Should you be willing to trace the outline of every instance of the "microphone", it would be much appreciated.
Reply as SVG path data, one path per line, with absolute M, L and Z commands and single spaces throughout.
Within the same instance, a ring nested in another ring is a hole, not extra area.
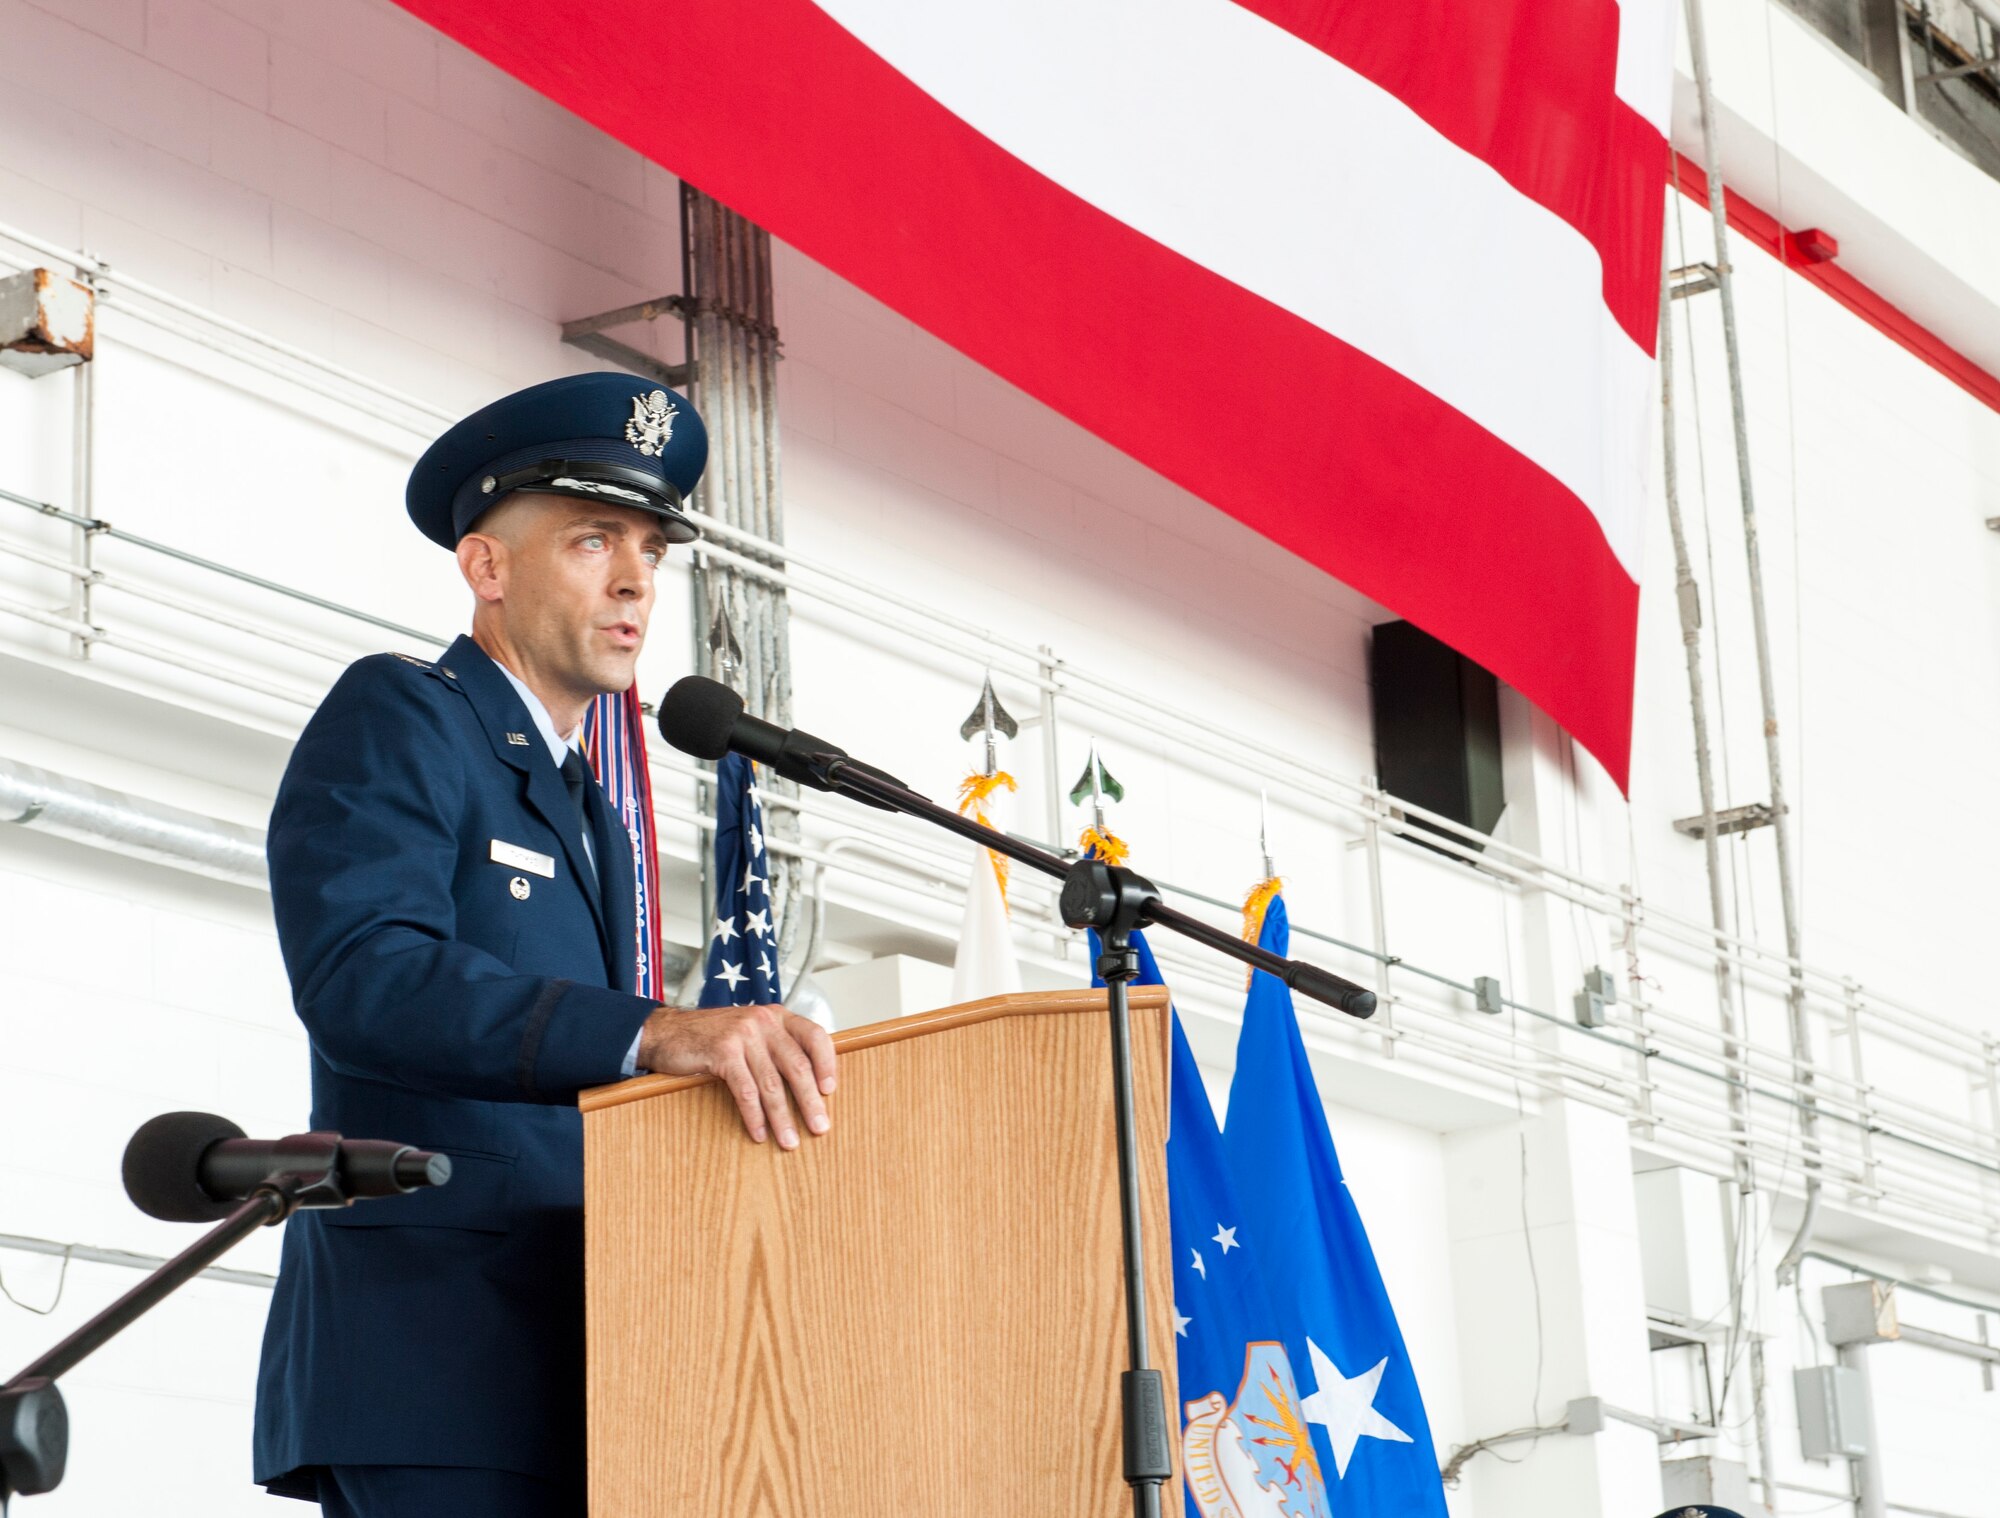
M 676 681 L 659 704 L 658 729 L 666 743 L 696 758 L 714 761 L 733 751 L 761 764 L 783 778 L 814 789 L 841 794 L 887 811 L 897 808 L 869 794 L 841 784 L 842 771 L 860 771 L 907 791 L 905 783 L 854 759 L 841 747 L 797 728 L 787 729 L 748 714 L 742 697 L 724 683 L 691 674 Z
M 344 1205 L 348 1200 L 396 1195 L 449 1182 L 452 1171 L 449 1156 L 390 1141 L 345 1139 L 334 1133 L 301 1134 L 274 1141 L 251 1140 L 229 1119 L 200 1112 L 176 1112 L 155 1117 L 137 1129 L 125 1151 L 121 1169 L 127 1195 L 142 1212 L 165 1221 L 202 1222 L 219 1220 L 276 1175 L 308 1176 L 331 1171 L 332 1187 L 315 1187 L 303 1205 Z

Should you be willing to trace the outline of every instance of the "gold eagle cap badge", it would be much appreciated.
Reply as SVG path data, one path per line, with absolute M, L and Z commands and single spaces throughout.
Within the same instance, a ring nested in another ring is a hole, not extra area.
M 625 426 L 625 438 L 644 456 L 659 456 L 670 438 L 674 420 L 677 412 L 665 390 L 656 389 L 644 396 L 634 396 L 632 401 L 633 411 Z

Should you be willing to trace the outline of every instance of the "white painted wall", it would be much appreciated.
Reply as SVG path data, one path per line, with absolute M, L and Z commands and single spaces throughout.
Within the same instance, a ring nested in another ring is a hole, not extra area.
M 675 181 L 378 0 L 0 0 L 0 217 L 453 412 L 588 362 L 556 341 L 559 322 L 678 287 Z M 1801 852 L 1808 954 L 1907 1000 L 1991 1030 L 1995 1005 L 1982 955 L 2000 813 L 1986 770 L 2000 734 L 2000 470 L 2000 419 L 1740 241 L 1734 251 L 1785 758 Z M 777 262 L 789 537 L 796 548 L 1354 776 L 1371 770 L 1364 637 L 1382 610 L 1089 437 L 788 248 Z M 226 1111 L 254 1132 L 285 1132 L 304 1116 L 303 1068 L 262 897 L 0 828 L 0 1232 L 164 1252 L 178 1232 L 139 1218 L 115 1189 L 116 1153 L 142 1117 L 180 1105 Z M 1440 1451 L 1590 1394 L 1644 1400 L 1638 1250 L 1668 1248 L 1645 1197 L 1591 1183 L 1584 1159 L 1629 1173 L 1619 1125 L 1403 1056 L 1394 1064 L 1315 1023 L 1309 1031 L 1340 1147 L 1423 1378 Z M 402 518 L 400 481 L 423 438 L 108 310 L 95 373 L 102 407 L 94 511 L 124 527 L 447 636 L 465 620 L 454 570 Z M 1888 282 L 1936 265 L 1952 282 L 1924 314 L 1972 352 L 1999 316 L 1979 230 L 2000 215 L 2000 188 L 1862 99 L 1866 89 L 1783 10 L 1732 0 L 1710 19 L 1734 151 L 1780 164 L 1773 190 L 1831 187 L 1803 205 Z M 250 824 L 261 821 L 303 709 L 104 649 L 79 673 L 61 637 L 0 617 L 0 754 Z M 29 1511 L 217 1513 L 270 1508 L 247 1484 L 248 1401 L 264 1298 L 257 1288 L 203 1283 L 75 1376 L 72 1483 Z M 1668 825 L 1697 809 L 1664 516 L 1651 517 L 1631 805 L 1542 720 L 1510 708 L 1508 839 L 1703 918 L 1701 851 Z M 946 793 L 968 758 L 955 730 L 979 687 L 975 663 L 805 601 L 794 610 L 799 722 L 875 753 L 928 792 Z M 1587 964 L 1624 964 L 1600 920 L 1405 848 L 1384 857 L 1393 951 L 1461 979 L 1488 973 L 1559 1012 Z M 1682 308 L 1680 462 L 1727 732 L 1728 804 L 1762 798 L 1762 748 L 1714 297 Z M 1095 735 L 1131 795 L 1114 817 L 1149 872 L 1231 898 L 1257 876 L 1255 788 L 1149 733 L 1064 726 L 1063 787 Z M 1472 1463 L 1456 1514 L 1642 1509 L 1645 1438 L 1626 1428 L 1591 1442 L 1557 1436 Z M 1938 1429 L 1994 1437 L 1991 1402 L 1956 1372 L 1925 1381 L 1924 1419 L 1885 1418 L 1892 1497 L 1967 1515 L 1993 1510 L 1983 1481 Z M 1270 803 L 1295 921 L 1361 942 L 1371 930 L 1354 828 L 1279 788 Z M 0 377 L 0 488 L 68 503 L 71 380 Z M 834 957 L 946 952 L 954 899 L 837 880 Z M 23 1359 L 132 1279 L 115 1268 L 77 1265 L 51 1318 L 0 1305 L 0 1367 Z M 1780 941 L 1768 832 L 1728 845 L 1742 930 Z M 1179 992 L 1196 1047 L 1219 1086 L 1231 1061 L 1228 974 Z M 653 689 L 686 667 L 684 582 L 669 579 L 644 672 Z M 308 698 L 339 666 L 272 647 L 232 651 Z M 1771 1307 L 1775 1441 L 1790 1460 L 1789 1321 Z M 38 1305 L 55 1291 L 56 1262 L 0 1249 L 8 1289 Z M 354 654 L 395 641 L 293 611 L 297 629 Z M 1637 968 L 1704 1009 L 1706 968 L 1647 959 Z M 1671 210 L 1671 262 L 1708 257 L 1701 207 Z M 1032 738 L 1015 745 L 1023 826 L 1046 814 Z M 0 594 L 56 602 L 55 581 L 0 557 Z M 186 643 L 189 625 L 111 598 L 105 614 Z M 1909 1267 L 1928 1246 L 1906 1230 L 1873 1229 L 1878 1259 Z M 668 931 L 693 934 L 688 872 L 675 868 Z M 1916 1056 L 1875 1078 L 1925 1093 L 1933 1072 Z M 1518 1191 L 1522 1123 L 1530 1157 L 1528 1233 Z M 232 1263 L 269 1269 L 274 1240 L 260 1238 Z M 1543 1252 L 1538 1337 L 1527 1242 Z M 7 523 L 61 552 L 61 529 Z M 108 567 L 140 565 L 132 550 L 100 544 Z

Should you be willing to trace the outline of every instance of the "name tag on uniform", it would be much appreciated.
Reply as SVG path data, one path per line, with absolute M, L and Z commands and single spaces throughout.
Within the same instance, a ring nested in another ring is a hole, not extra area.
M 555 862 L 553 857 L 496 839 L 490 842 L 490 857 L 493 861 L 547 878 L 555 878 Z

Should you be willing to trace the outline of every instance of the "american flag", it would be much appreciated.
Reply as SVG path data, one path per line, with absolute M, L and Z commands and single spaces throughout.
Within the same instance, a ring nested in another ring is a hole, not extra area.
M 1099 436 L 1479 662 L 1546 709 L 1623 784 L 1628 758 L 1653 388 L 1676 15 L 1672 0 L 1487 0 L 1456 4 L 1337 4 L 1324 0 L 692 0 L 553 6 L 535 0 L 401 0 L 406 7 Z M 654 57 L 668 57 L 707 85 L 660 111 Z
M 769 883 L 770 867 L 752 761 L 734 753 L 721 759 L 716 772 L 717 822 L 714 849 L 715 918 L 710 930 L 699 1006 L 706 1007 L 779 1003 L 782 999 L 775 924 Z

